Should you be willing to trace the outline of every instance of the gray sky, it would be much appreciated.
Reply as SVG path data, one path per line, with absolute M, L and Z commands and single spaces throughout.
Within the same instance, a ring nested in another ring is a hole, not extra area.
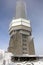
M 32 33 L 33 35 L 35 48 L 36 54 L 40 55 L 41 54 L 42 56 L 43 52 L 43 0 L 24 0 L 26 1 L 27 11 L 27 16 L 28 18 L 31 22 L 32 29 Z M 17 0 L 0 0 L 0 49 L 5 49 L 5 51 L 8 47 L 9 43 L 9 38 L 10 38 L 8 30 L 9 26 L 9 24 L 12 20 L 15 15 L 15 11 L 16 3 Z

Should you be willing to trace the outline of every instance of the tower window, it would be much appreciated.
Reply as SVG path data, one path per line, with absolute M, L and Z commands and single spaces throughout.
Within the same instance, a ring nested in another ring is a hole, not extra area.
M 23 46 L 27 46 L 27 44 L 23 43 Z
M 23 39 L 23 42 L 26 42 L 26 39 Z
M 23 54 L 27 54 L 28 53 L 23 51 Z
M 27 38 L 27 35 L 23 34 L 22 35 L 23 38 Z
M 23 50 L 27 50 L 27 48 L 23 48 Z

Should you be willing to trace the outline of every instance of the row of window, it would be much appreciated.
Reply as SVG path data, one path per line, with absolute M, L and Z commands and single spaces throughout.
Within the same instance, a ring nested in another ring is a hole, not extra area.
M 26 45 L 27 39 L 27 35 L 24 35 L 23 33 L 22 38 L 23 44 L 22 42 L 23 46 L 23 54 L 27 54 L 27 43 Z

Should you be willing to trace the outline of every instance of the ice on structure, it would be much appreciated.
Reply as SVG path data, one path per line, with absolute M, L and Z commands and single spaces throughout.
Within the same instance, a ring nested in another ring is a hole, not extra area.
M 33 62 L 35 61 L 31 62 L 26 62 L 28 61 L 22 62 L 15 62 L 15 63 L 11 61 L 11 56 L 14 54 L 7 52 L 6 52 L 0 49 L 0 65 L 43 65 L 43 61 L 39 61 Z

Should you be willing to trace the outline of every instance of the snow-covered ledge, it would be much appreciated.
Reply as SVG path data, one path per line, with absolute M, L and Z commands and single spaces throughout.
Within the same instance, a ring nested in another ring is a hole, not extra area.
M 13 56 L 13 54 L 9 52 L 6 51 L 6 52 L 0 49 L 0 65 L 43 65 L 43 60 L 40 59 L 35 61 L 28 61 L 16 62 L 12 62 L 11 60 L 11 56 Z M 43 56 L 39 55 L 41 56 L 36 56 L 39 57 L 43 57 Z M 32 56 L 33 55 L 30 56 L 31 58 Z M 27 56 L 28 58 L 28 55 L 26 55 Z M 34 57 L 36 57 L 35 55 Z M 23 56 L 24 56 L 24 55 L 23 54 Z M 20 56 L 19 55 L 19 57 L 20 57 Z

